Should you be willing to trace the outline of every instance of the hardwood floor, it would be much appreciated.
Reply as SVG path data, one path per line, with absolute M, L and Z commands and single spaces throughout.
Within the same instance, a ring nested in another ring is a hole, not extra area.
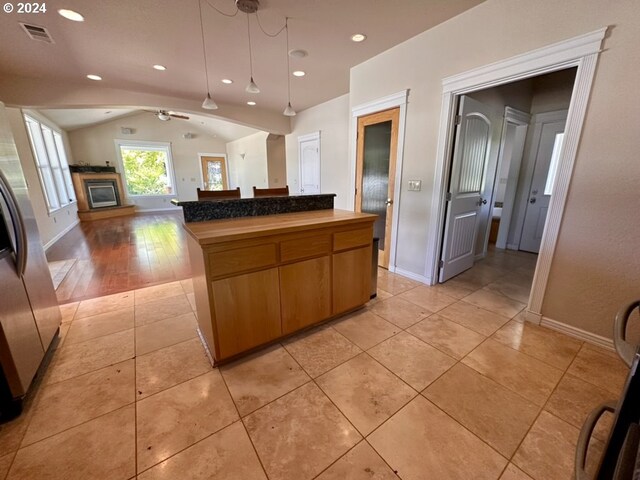
M 145 214 L 86 222 L 82 222 L 54 244 L 47 252 L 47 260 L 55 261 L 78 259 L 56 291 L 60 303 L 67 303 L 172 281 L 190 278 L 190 267 L 186 241 L 186 233 L 182 227 L 183 218 L 181 213 L 164 213 L 160 214 Z

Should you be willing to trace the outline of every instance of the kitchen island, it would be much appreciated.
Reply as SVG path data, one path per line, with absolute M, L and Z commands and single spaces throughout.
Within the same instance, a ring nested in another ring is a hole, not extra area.
M 362 306 L 370 299 L 373 225 L 376 215 L 331 209 L 324 210 L 187 223 L 188 243 L 200 335 L 214 365 L 311 326 Z

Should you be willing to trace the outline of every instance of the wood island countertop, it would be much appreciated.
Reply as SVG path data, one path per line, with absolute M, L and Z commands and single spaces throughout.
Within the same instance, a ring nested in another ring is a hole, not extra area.
M 334 209 L 262 216 L 244 217 L 213 221 L 185 223 L 184 228 L 190 235 L 194 239 L 202 246 L 235 240 L 280 234 L 306 230 L 320 227 L 348 225 L 366 220 L 373 221 L 377 215 Z

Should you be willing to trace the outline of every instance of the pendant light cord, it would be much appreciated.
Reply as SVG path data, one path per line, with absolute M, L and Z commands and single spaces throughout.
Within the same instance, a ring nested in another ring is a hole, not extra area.
M 289 44 L 288 16 L 285 19 L 285 26 L 283 27 L 286 31 L 286 45 L 287 67 L 287 73 L 288 93 L 288 103 L 290 104 L 291 100 L 291 96 L 290 67 Z
M 206 90 L 209 95 L 209 86 L 208 71 L 207 62 L 206 49 L 204 32 L 202 12 L 202 0 L 198 0 L 199 9 L 199 13 L 201 29 L 203 52 L 205 70 L 206 82 Z
M 250 33 L 250 25 L 249 14 L 247 14 L 247 28 L 249 44 L 249 48 L 250 66 L 250 75 L 251 79 L 253 79 L 252 58 L 251 36 Z

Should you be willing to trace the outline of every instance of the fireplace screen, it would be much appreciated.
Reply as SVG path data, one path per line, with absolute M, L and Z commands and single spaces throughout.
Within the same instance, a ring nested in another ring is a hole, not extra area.
M 96 208 L 114 206 L 118 206 L 118 198 L 114 183 L 109 182 L 102 182 L 98 183 L 91 182 L 87 186 L 90 208 Z

